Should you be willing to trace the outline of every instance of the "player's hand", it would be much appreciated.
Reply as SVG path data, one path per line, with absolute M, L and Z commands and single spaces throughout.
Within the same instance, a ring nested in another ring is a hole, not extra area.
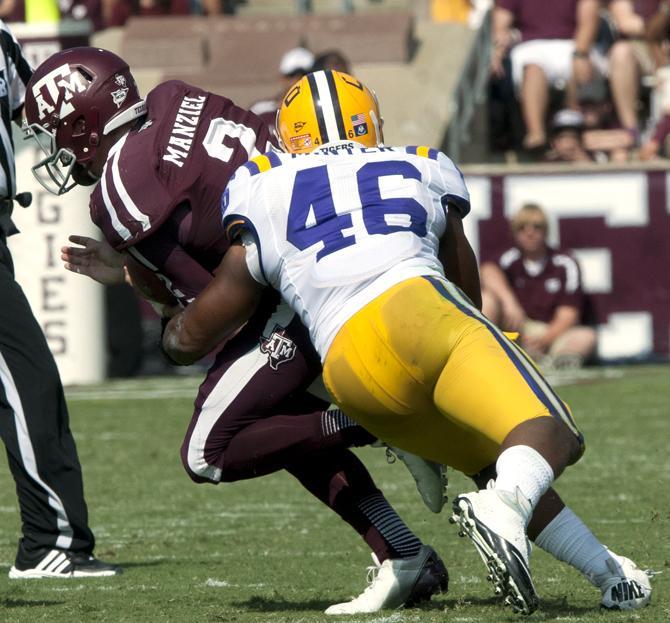
M 87 276 L 104 285 L 111 285 L 123 283 L 125 279 L 124 265 L 126 256 L 117 252 L 106 241 L 98 241 L 86 236 L 71 235 L 68 240 L 78 246 L 62 246 L 61 251 L 61 258 L 67 270 Z

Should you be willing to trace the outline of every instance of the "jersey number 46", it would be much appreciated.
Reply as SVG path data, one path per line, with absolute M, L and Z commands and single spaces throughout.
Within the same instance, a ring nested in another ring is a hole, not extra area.
M 322 241 L 323 247 L 316 255 L 317 261 L 332 253 L 356 243 L 355 233 L 345 235 L 344 231 L 353 227 L 351 212 L 337 213 L 330 183 L 327 164 L 313 168 L 299 170 L 295 178 L 287 223 L 287 240 L 301 251 Z M 416 199 L 408 197 L 381 198 L 380 179 L 387 176 L 400 176 L 406 179 L 421 180 L 421 172 L 409 162 L 390 160 L 365 163 L 356 173 L 356 179 L 364 225 L 370 235 L 378 234 L 385 235 L 401 231 L 410 231 L 421 238 L 426 235 L 427 211 Z M 354 205 L 353 197 L 351 203 L 347 208 L 351 210 Z

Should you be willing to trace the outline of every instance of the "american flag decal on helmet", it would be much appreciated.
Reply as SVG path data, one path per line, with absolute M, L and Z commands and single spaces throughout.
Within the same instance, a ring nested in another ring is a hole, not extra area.
M 364 113 L 360 113 L 352 116 L 351 115 L 351 119 L 355 135 L 358 136 L 366 135 L 368 132 L 368 127 Z

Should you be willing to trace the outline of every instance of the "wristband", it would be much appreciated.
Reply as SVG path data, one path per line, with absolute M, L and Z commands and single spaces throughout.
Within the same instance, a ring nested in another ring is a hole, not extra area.
M 590 56 L 589 52 L 575 50 L 572 54 L 573 58 L 579 58 L 588 59 L 591 57 Z

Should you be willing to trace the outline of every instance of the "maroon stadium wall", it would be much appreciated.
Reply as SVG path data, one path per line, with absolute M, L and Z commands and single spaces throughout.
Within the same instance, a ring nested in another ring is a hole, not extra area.
M 653 165 L 645 169 L 635 168 L 615 169 L 590 166 L 583 170 L 561 167 L 531 167 L 512 169 L 477 167 L 464 167 L 464 174 L 471 193 L 472 213 L 466 220 L 466 231 L 480 259 L 493 259 L 512 245 L 507 218 L 524 203 L 533 202 L 544 206 L 550 221 L 550 242 L 573 251 L 580 262 L 585 291 L 588 295 L 593 320 L 598 330 L 598 352 L 601 359 L 668 358 L 670 350 L 670 168 Z

